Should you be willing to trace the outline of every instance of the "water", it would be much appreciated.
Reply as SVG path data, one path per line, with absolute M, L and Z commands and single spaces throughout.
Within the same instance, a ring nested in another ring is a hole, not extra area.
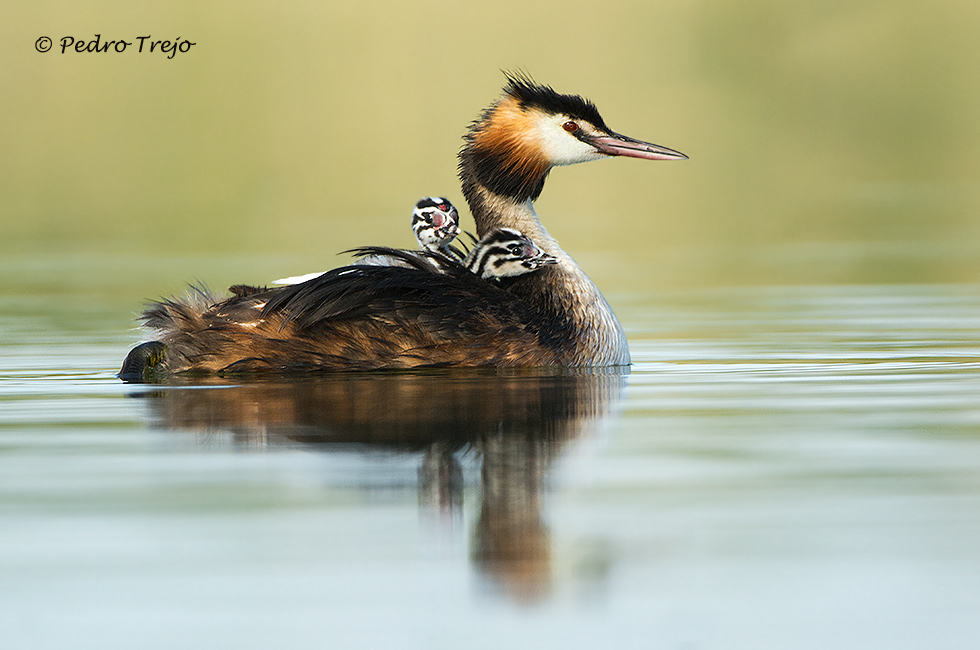
M 631 373 L 450 372 L 337 375 L 303 379 L 150 386 L 123 385 L 113 375 L 134 337 L 93 300 L 34 300 L 19 294 L 0 298 L 0 604 L 0 631 L 6 648 L 336 647 L 341 648 L 657 647 L 670 648 L 973 648 L 980 629 L 980 285 L 736 288 L 612 296 L 629 332 L 635 363 Z M 90 313 L 84 326 L 68 317 Z

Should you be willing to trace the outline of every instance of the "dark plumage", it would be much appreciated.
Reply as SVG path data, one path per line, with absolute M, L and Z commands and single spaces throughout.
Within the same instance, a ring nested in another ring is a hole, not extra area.
M 529 77 L 520 73 L 510 73 L 508 77 L 508 82 L 504 89 L 504 93 L 516 99 L 523 110 L 537 109 L 547 113 L 568 115 L 569 117 L 582 119 L 603 130 L 608 129 L 595 104 L 582 96 L 571 94 L 563 94 L 556 91 L 550 86 L 537 84 Z
M 364 252 L 400 256 L 413 267 L 355 266 L 340 267 L 301 284 L 238 295 L 222 301 L 207 299 L 200 293 L 188 300 L 167 300 L 156 303 L 142 315 L 147 326 L 162 331 L 169 354 L 165 364 L 173 369 L 215 372 L 302 371 L 330 368 L 356 370 L 453 366 L 554 365 L 560 355 L 546 344 L 556 339 L 546 333 L 550 324 L 508 292 L 480 279 L 455 262 L 448 272 L 427 266 L 417 255 L 393 249 L 373 248 Z

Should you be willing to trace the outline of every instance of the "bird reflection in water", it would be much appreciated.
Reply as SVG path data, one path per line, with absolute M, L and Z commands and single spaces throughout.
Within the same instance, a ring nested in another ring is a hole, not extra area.
M 347 373 L 233 383 L 219 378 L 197 378 L 183 390 L 171 379 L 169 387 L 145 393 L 154 425 L 164 428 L 230 432 L 235 445 L 254 447 L 288 445 L 323 451 L 358 449 L 420 455 L 418 497 L 423 510 L 458 518 L 463 502 L 464 483 L 460 455 L 471 454 L 480 462 L 481 509 L 473 534 L 472 559 L 478 571 L 489 579 L 489 584 L 516 598 L 533 599 L 548 592 L 552 574 L 550 533 L 543 521 L 542 498 L 549 469 L 567 446 L 595 431 L 605 418 L 616 411 L 628 372 L 627 368 L 576 370 L 453 370 L 400 373 Z

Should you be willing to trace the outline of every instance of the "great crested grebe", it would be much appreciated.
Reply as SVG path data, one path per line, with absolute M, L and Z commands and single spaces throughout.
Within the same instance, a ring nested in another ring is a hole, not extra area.
M 459 155 L 459 176 L 480 237 L 498 228 L 515 228 L 557 261 L 535 272 L 513 277 L 498 287 L 470 273 L 436 273 L 418 268 L 354 265 L 335 269 L 299 284 L 265 290 L 239 287 L 229 299 L 216 298 L 201 290 L 187 298 L 154 302 L 141 316 L 147 328 L 157 331 L 159 339 L 133 349 L 119 376 L 130 381 L 142 380 L 147 368 L 167 372 L 234 372 L 339 369 L 387 369 L 450 366 L 610 366 L 630 364 L 625 332 L 596 286 L 547 232 L 532 208 L 552 167 L 617 156 L 656 160 L 686 159 L 685 154 L 611 132 L 593 104 L 580 96 L 561 94 L 524 76 L 509 75 L 501 96 L 470 127 Z

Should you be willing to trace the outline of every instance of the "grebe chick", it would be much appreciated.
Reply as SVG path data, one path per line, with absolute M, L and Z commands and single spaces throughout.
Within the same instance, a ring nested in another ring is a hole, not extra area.
M 427 197 L 418 201 L 412 213 L 412 228 L 421 250 L 446 254 L 447 256 L 460 258 L 464 257 L 460 251 L 450 245 L 459 233 L 459 215 L 457 210 L 449 200 L 443 197 Z
M 459 235 L 459 214 L 454 205 L 445 197 L 425 197 L 417 202 L 412 213 L 412 229 L 421 250 L 444 255 L 457 260 L 462 260 L 465 256 L 462 251 L 450 244 Z M 377 253 L 373 254 L 364 253 L 355 263 L 361 265 L 388 266 L 406 266 L 406 262 L 401 258 Z M 288 285 L 299 284 L 320 276 L 324 272 L 318 272 L 274 280 L 271 285 Z M 429 260 L 434 262 L 436 257 Z
M 412 229 L 421 251 L 433 255 L 423 255 L 419 258 L 438 267 L 441 258 L 445 257 L 457 262 L 464 258 L 463 252 L 451 244 L 460 232 L 458 211 L 448 199 L 441 197 L 426 197 L 417 201 L 412 214 Z M 407 266 L 403 257 L 379 253 L 365 254 L 363 248 L 350 251 L 362 255 L 354 264 L 381 266 Z
M 468 270 L 484 279 L 496 279 L 521 275 L 535 271 L 558 262 L 557 258 L 546 253 L 533 242 L 517 230 L 510 228 L 498 228 L 480 239 L 466 257 L 463 263 Z
M 459 177 L 480 238 L 500 227 L 516 229 L 557 261 L 534 272 L 513 277 L 499 287 L 468 272 L 435 273 L 417 268 L 354 265 L 335 269 L 303 283 L 219 299 L 208 296 L 158 301 L 142 313 L 142 320 L 158 340 L 134 349 L 119 376 L 137 382 L 150 366 L 164 372 L 210 372 L 344 369 L 386 369 L 449 366 L 614 366 L 630 364 L 626 334 L 599 289 L 546 231 L 533 208 L 552 167 L 618 156 L 650 160 L 682 160 L 685 154 L 621 135 L 609 129 L 593 103 L 579 96 L 562 94 L 520 75 L 509 75 L 501 96 L 471 124 L 459 155 Z

